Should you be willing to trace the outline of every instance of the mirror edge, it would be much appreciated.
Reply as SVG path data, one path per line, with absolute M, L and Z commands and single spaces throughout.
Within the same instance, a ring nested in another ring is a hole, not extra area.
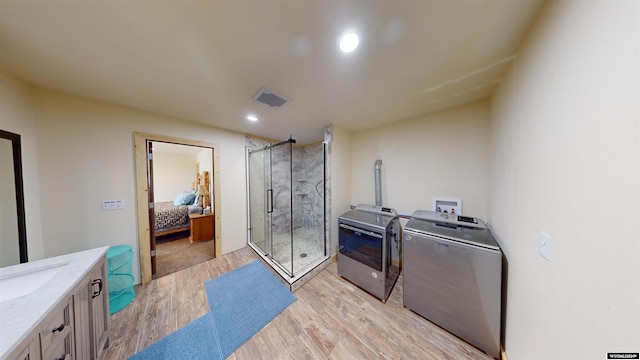
M 16 205 L 18 225 L 18 237 L 19 249 L 20 263 L 28 262 L 28 257 L 26 231 L 26 224 L 23 180 L 21 146 L 21 135 L 1 130 L 0 131 L 0 138 L 4 138 L 9 140 L 12 142 L 14 177 L 14 182 L 16 193 Z

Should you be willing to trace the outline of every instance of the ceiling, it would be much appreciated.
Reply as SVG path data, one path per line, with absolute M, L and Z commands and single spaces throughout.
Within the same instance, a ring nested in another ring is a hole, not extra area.
M 70 0 L 0 0 L 0 65 L 30 84 L 178 118 L 275 139 L 295 138 L 300 142 L 321 140 L 324 126 L 334 124 L 351 131 L 362 130 L 489 97 L 514 58 L 519 45 L 543 3 L 539 0 L 306 0 L 197 0 L 142 1 Z M 292 101 L 277 110 L 251 99 L 264 84 Z M 348 29 L 360 34 L 360 45 L 354 53 L 344 54 L 337 49 L 338 37 Z M 247 114 L 255 114 L 260 121 L 246 121 Z

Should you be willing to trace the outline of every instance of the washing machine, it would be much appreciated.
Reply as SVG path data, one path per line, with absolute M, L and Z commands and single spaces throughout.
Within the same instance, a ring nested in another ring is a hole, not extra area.
M 404 306 L 494 357 L 500 359 L 502 274 L 502 253 L 499 245 L 483 221 L 477 218 L 430 211 L 416 211 L 403 229 L 403 298 Z
M 341 215 L 338 220 L 339 232 L 338 274 L 384 302 L 386 301 L 400 273 L 401 245 L 399 219 L 395 210 L 390 208 L 373 205 L 360 204 L 353 209 Z

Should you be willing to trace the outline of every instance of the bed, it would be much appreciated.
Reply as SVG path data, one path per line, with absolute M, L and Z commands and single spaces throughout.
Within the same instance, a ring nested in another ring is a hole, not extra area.
M 195 170 L 195 180 L 189 189 L 181 192 L 175 197 L 174 201 L 163 201 L 154 203 L 154 208 L 155 222 L 154 227 L 156 236 L 161 236 L 188 230 L 190 229 L 190 221 L 189 214 L 199 214 L 203 213 L 203 208 L 211 209 L 212 202 L 211 189 L 210 172 L 206 171 L 200 172 L 199 162 L 196 162 Z M 206 210 L 210 213 L 212 210 Z
M 188 196 L 184 199 L 179 199 L 180 196 L 173 201 L 157 202 L 154 203 L 155 228 L 155 235 L 158 236 L 166 235 L 187 230 L 190 228 L 189 214 L 196 213 L 202 213 L 202 207 L 194 204 L 193 205 L 194 199 Z

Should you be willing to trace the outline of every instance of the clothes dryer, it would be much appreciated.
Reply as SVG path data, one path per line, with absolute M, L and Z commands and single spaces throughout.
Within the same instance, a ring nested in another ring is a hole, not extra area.
M 338 273 L 341 277 L 345 278 L 384 302 L 386 301 L 397 279 L 400 272 L 401 244 L 399 221 L 396 210 L 380 206 L 360 204 L 354 209 L 342 214 L 339 218 L 339 234 Z

